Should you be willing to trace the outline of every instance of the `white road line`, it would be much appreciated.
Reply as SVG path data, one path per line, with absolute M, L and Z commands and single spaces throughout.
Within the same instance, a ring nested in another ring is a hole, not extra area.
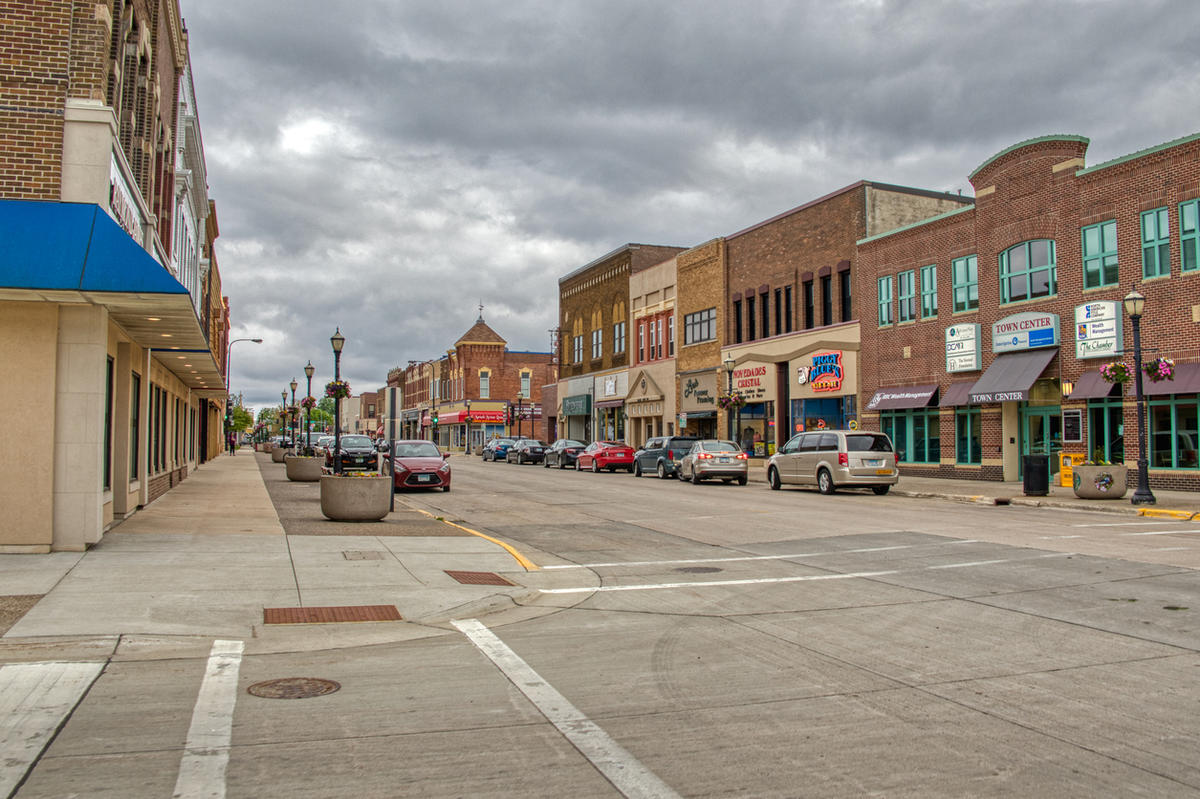
M 226 768 L 228 763 L 233 711 L 236 701 L 238 677 L 244 646 L 243 641 L 215 640 L 211 648 L 205 675 L 198 694 L 172 799 L 222 799 L 226 794 Z
M 1147 536 L 1170 535 L 1177 535 L 1200 534 L 1200 530 L 1192 529 L 1176 529 L 1178 530 L 1155 531 L 1149 531 L 1125 533 L 1120 533 L 1119 536 Z
M 1136 522 L 1114 523 L 1076 524 L 1071 526 L 1078 528 L 1103 527 L 1142 526 L 1151 525 L 1174 524 L 1178 524 L 1178 520 L 1150 521 L 1143 520 Z
M 54 735 L 104 668 L 104 662 L 43 662 L 37 663 L 10 664 L 0 667 L 0 787 L 0 796 L 10 796 L 52 740 Z
M 927 570 L 933 570 L 959 568 L 1005 563 L 1020 562 L 1049 558 L 1068 557 L 1073 553 L 1056 553 L 1058 552 L 1024 558 L 1010 558 L 958 563 L 929 566 L 924 568 Z
M 1054 536 L 1039 536 L 1038 538 L 1042 540 L 1076 539 L 1085 537 L 1081 535 L 1056 535 Z
M 584 564 L 566 564 L 542 566 L 542 570 L 586 569 L 625 567 L 639 567 L 667 565 L 716 563 L 790 559 L 795 558 L 824 557 L 848 554 L 868 553 L 898 550 L 929 546 L 941 546 L 955 544 L 980 543 L 976 540 L 965 539 L 948 542 L 938 542 L 934 544 L 917 544 L 828 551 L 752 556 L 735 556 L 716 558 L 618 562 L 607 562 Z
M 669 589 L 680 588 L 692 588 L 737 585 L 768 584 L 872 577 L 899 573 L 897 570 L 884 571 L 771 578 L 755 578 L 713 581 L 693 581 L 655 584 L 598 586 L 582 588 L 538 589 L 541 594 L 566 594 Z
M 605 776 L 622 795 L 631 799 L 678 798 L 678 794 L 616 742 L 601 728 L 585 716 L 482 623 L 474 618 L 450 622 L 476 645 L 562 734 Z

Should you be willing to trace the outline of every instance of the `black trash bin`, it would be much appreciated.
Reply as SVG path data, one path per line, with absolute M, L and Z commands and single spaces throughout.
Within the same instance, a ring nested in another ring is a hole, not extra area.
M 1047 496 L 1049 492 L 1049 476 L 1050 471 L 1049 456 L 1045 455 L 1023 455 L 1023 484 L 1024 494 L 1028 496 Z

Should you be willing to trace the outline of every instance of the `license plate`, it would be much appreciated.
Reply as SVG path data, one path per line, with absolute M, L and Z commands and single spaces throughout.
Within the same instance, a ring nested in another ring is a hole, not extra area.
M 433 482 L 433 475 L 429 474 L 422 474 L 418 476 L 418 482 Z
M 876 472 L 877 475 L 890 475 L 892 470 L 887 469 L 877 469 Z
M 725 457 L 720 457 L 719 460 L 720 463 L 728 463 L 730 462 L 729 458 Z
M 879 467 L 883 465 L 883 461 L 880 459 L 869 459 L 864 461 L 864 465 L 870 467 Z

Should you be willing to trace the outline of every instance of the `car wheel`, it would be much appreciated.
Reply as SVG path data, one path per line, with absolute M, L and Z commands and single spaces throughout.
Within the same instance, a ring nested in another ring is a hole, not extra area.
M 886 495 L 890 489 L 890 485 L 881 485 L 879 486 L 872 486 L 872 491 L 877 495 Z
M 446 485 L 442 487 L 443 492 L 449 492 L 452 488 L 448 485 Z
M 582 471 L 582 467 L 580 461 L 576 459 L 575 464 L 575 470 L 578 471 Z
M 597 460 L 593 459 L 591 466 L 591 471 L 595 474 L 601 471 Z
M 744 475 L 737 478 L 738 485 L 743 486 L 747 485 L 748 481 L 748 476 Z
M 771 490 L 780 490 L 781 486 L 781 481 L 778 473 L 775 467 L 771 467 L 768 471 L 767 478 L 768 483 Z
M 523 465 L 524 463 L 523 454 L 518 454 L 516 460 L 517 465 Z
M 698 485 L 702 482 L 698 472 L 693 469 L 691 476 L 691 481 L 693 485 Z
M 831 475 L 827 469 L 822 468 L 818 473 L 817 477 L 817 481 L 819 492 L 826 495 L 833 494 L 835 490 L 835 486 Z
M 635 463 L 631 471 L 633 472 L 634 476 L 639 478 L 643 476 L 641 468 L 640 463 L 635 461 Z
M 660 479 L 665 479 L 669 476 L 666 471 L 665 465 L 663 462 L 659 462 L 656 469 L 657 475 Z

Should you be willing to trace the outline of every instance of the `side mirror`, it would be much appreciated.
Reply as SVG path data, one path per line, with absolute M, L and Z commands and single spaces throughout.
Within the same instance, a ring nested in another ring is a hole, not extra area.
M 444 452 L 441 456 L 444 460 L 448 459 L 450 457 L 450 453 L 448 452 Z

